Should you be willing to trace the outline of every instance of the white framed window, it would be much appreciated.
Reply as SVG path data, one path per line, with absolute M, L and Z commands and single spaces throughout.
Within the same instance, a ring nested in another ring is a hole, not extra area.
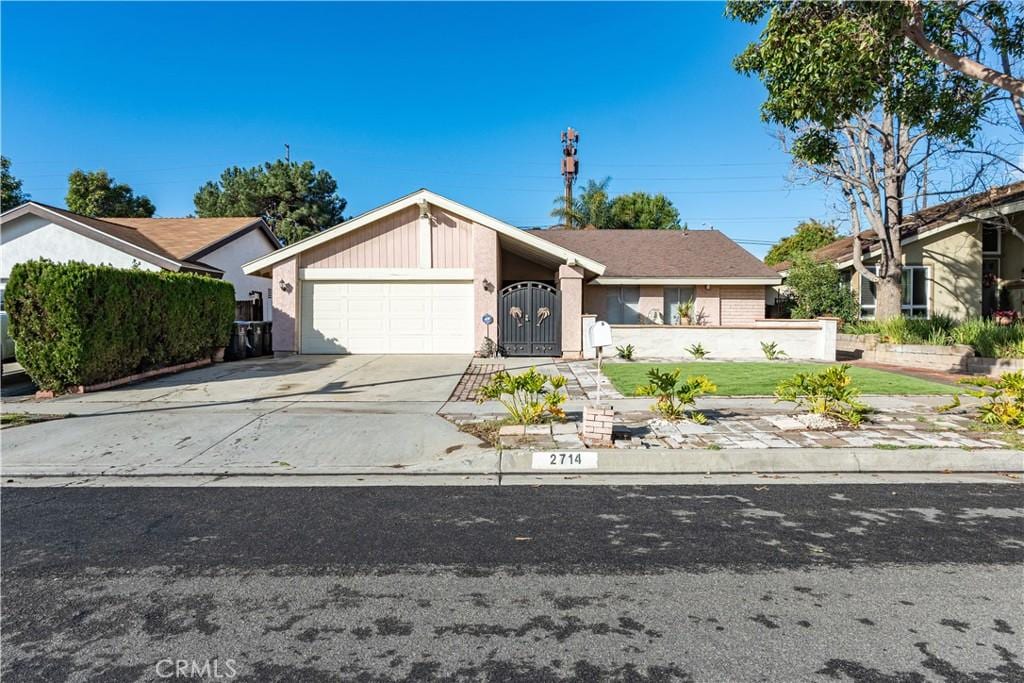
M 903 265 L 902 284 L 901 311 L 905 317 L 929 318 L 930 294 L 929 290 L 930 274 L 930 267 L 918 265 Z M 874 319 L 876 311 L 876 288 L 874 283 L 861 274 L 860 285 L 860 313 L 862 319 Z M 873 273 L 877 270 L 872 266 L 867 269 Z
M 640 296 L 640 289 L 636 286 L 610 286 L 606 295 L 606 321 L 610 324 L 639 324 L 641 317 L 639 302 Z
M 992 225 L 982 225 L 982 253 L 985 255 L 1001 255 L 1002 239 L 1002 231 L 1000 227 Z
M 685 303 L 695 299 L 695 289 L 692 285 L 685 287 L 663 287 L 663 321 L 667 324 L 677 325 L 680 324 L 680 317 L 677 308 L 679 304 Z M 690 316 L 696 316 L 694 311 Z

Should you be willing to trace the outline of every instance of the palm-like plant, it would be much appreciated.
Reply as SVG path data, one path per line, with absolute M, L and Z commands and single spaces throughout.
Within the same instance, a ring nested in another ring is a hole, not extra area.
M 611 181 L 609 176 L 600 181 L 588 180 L 581 193 L 573 199 L 571 206 L 566 206 L 565 197 L 558 197 L 555 201 L 555 208 L 551 211 L 552 216 L 559 219 L 565 226 L 578 229 L 590 226 L 598 228 L 606 228 L 612 225 L 611 202 L 608 192 L 608 187 Z

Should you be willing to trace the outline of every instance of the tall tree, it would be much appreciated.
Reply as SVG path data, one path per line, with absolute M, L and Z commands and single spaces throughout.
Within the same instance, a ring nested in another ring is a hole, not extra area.
M 97 217 L 152 217 L 156 208 L 146 195 L 136 195 L 129 185 L 117 182 L 104 170 L 86 172 L 77 169 L 68 176 L 68 189 L 65 199 L 68 209 L 79 214 Z
M 5 210 L 16 207 L 29 200 L 29 195 L 23 192 L 22 187 L 22 181 L 14 176 L 11 172 L 11 163 L 8 157 L 4 156 L 0 156 L 0 189 L 2 189 L 2 195 L 0 195 L 0 210 Z
M 337 183 L 327 170 L 316 170 L 312 161 L 290 162 L 278 160 L 250 168 L 231 167 L 225 170 L 218 181 L 208 181 L 193 196 L 197 215 L 201 217 L 242 216 L 262 216 L 283 243 L 292 243 L 342 222 L 347 201 L 337 194 Z
M 782 238 L 771 247 L 764 259 L 766 265 L 772 265 L 786 261 L 793 261 L 798 255 L 807 254 L 836 240 L 839 236 L 836 226 L 822 223 L 816 220 L 811 219 L 797 224 L 793 234 Z
M 559 219 L 565 226 L 575 228 L 584 228 L 588 227 L 603 228 L 610 227 L 611 223 L 610 198 L 607 189 L 611 181 L 611 177 L 605 177 L 602 181 L 589 180 L 581 192 L 573 198 L 572 205 L 567 207 L 565 197 L 561 196 L 555 199 L 555 208 L 551 211 L 552 216 Z
M 900 33 L 927 55 L 940 62 L 946 67 L 1005 92 L 1009 98 L 1020 127 L 1024 130 L 1024 80 L 1014 75 L 1020 60 L 1024 55 L 1024 13 L 1020 2 L 1000 0 L 961 0 L 957 2 L 924 2 L 920 0 L 902 0 L 903 10 L 900 16 Z M 954 41 L 944 40 L 944 34 L 953 25 Z M 889 12 L 893 8 L 885 6 L 884 11 Z
M 611 204 L 610 210 L 612 217 L 613 227 L 622 229 L 626 228 L 645 229 L 680 229 L 679 212 L 663 194 L 652 195 L 644 192 L 634 192 L 615 197 Z
M 734 60 L 738 71 L 759 77 L 769 93 L 761 108 L 764 120 L 782 126 L 793 160 L 813 177 L 839 189 L 848 207 L 854 235 L 859 235 L 864 224 L 872 231 L 871 256 L 877 259 L 873 271 L 864 265 L 862 239 L 854 239 L 854 267 L 865 278 L 876 285 L 876 316 L 881 319 L 901 315 L 902 234 L 905 208 L 913 198 L 932 191 L 921 181 L 922 169 L 929 166 L 929 183 L 935 184 L 937 163 L 944 152 L 972 147 L 982 119 L 991 103 L 987 86 L 933 60 L 908 41 L 891 39 L 899 27 L 899 12 L 885 13 L 874 3 L 828 1 L 814 2 L 774 0 L 756 3 L 733 2 L 727 4 L 727 14 L 752 24 L 768 18 L 759 39 Z M 976 189 L 975 184 L 990 177 L 991 168 L 986 166 L 960 178 L 962 185 L 950 180 L 941 195 Z M 952 28 L 932 38 L 948 45 L 953 42 Z
M 652 195 L 643 191 L 612 197 L 607 190 L 612 178 L 606 177 L 600 181 L 589 180 L 583 189 L 574 199 L 571 207 L 566 207 L 564 197 L 557 197 L 551 215 L 559 219 L 564 226 L 575 228 L 621 229 L 629 228 L 652 229 L 680 229 L 679 212 L 663 194 Z

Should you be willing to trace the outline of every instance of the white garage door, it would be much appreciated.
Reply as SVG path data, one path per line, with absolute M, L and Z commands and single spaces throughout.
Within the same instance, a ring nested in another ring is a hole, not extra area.
M 301 348 L 303 353 L 322 354 L 413 354 L 472 353 L 474 313 L 473 286 L 468 282 L 330 282 L 306 281 L 302 283 L 301 320 Z

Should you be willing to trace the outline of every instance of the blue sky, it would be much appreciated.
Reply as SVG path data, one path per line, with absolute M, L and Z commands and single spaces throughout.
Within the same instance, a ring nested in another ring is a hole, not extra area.
M 789 160 L 759 117 L 762 86 L 730 69 L 731 58 L 756 35 L 752 28 L 724 19 L 721 4 L 342 4 L 198 3 L 74 4 L 2 3 L 2 150 L 34 199 L 62 206 L 70 170 L 104 168 L 154 201 L 161 216 L 188 215 L 196 188 L 229 165 L 251 165 L 283 155 L 283 144 L 290 143 L 293 159 L 309 159 L 334 175 L 353 215 L 423 186 L 520 226 L 548 225 L 552 199 L 561 193 L 559 132 L 570 124 L 581 131 L 582 179 L 611 176 L 613 192 L 639 190 L 667 193 L 691 228 L 716 226 L 760 255 L 767 247 L 751 242 L 775 240 L 805 217 L 828 218 L 838 215 L 821 189 L 788 184 Z

